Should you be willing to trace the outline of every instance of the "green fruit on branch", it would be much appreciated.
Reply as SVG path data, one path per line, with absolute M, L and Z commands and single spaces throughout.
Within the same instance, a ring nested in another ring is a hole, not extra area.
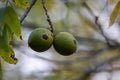
M 77 48 L 76 40 L 73 35 L 67 32 L 61 32 L 55 36 L 53 41 L 53 45 L 56 51 L 60 54 L 66 56 L 73 54 L 75 52 Z
M 42 52 L 48 50 L 51 46 L 53 42 L 53 35 L 51 31 L 47 29 L 43 28 L 38 28 L 33 31 L 31 33 L 28 39 L 28 44 L 30 47 L 32 49 L 37 52 Z

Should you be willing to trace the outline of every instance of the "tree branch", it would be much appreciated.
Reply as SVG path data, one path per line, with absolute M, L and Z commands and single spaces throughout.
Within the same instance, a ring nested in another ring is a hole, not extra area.
M 46 17 L 47 17 L 47 20 L 50 26 L 50 29 L 52 33 L 54 32 L 54 28 L 53 27 L 52 22 L 48 13 L 48 11 L 45 4 L 45 0 L 42 0 L 43 9 L 44 9 Z
M 101 32 L 101 33 L 105 39 L 108 46 L 111 47 L 112 47 L 112 46 L 109 41 L 109 40 L 104 33 L 104 32 L 101 25 L 98 23 L 98 18 L 100 17 L 95 16 L 95 23 L 98 27 Z
M 109 40 L 104 33 L 103 29 L 102 28 L 101 24 L 98 23 L 98 21 L 99 17 L 95 15 L 91 9 L 88 5 L 88 4 L 84 2 L 84 4 L 83 4 L 90 13 L 95 19 L 95 23 L 98 27 L 101 33 L 105 39 L 108 46 L 111 47 L 112 47 L 112 46 L 109 41 Z M 106 2 L 105 6 L 107 4 Z M 103 9 L 104 11 L 104 8 Z
M 20 20 L 20 24 L 22 24 L 22 23 L 27 16 L 33 6 L 36 2 L 38 0 L 32 0 L 29 7 L 28 7 L 23 15 Z

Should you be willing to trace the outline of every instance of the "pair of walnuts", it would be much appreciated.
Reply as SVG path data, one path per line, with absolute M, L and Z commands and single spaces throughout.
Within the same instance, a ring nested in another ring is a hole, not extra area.
M 34 30 L 33 30 L 30 35 L 28 39 L 28 44 L 30 47 L 32 49 L 37 52 L 42 52 L 48 50 L 52 45 L 53 44 L 54 49 L 60 54 L 65 56 L 73 54 L 76 50 L 77 48 L 76 40 L 70 33 L 66 32 L 61 32 L 54 36 L 53 37 L 53 33 L 49 30 L 44 28 L 38 28 Z

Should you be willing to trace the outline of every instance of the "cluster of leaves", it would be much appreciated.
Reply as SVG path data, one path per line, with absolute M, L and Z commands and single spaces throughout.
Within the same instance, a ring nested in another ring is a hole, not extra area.
M 21 33 L 20 21 L 18 17 L 18 15 L 15 11 L 13 7 L 9 6 L 8 7 L 8 3 L 5 7 L 0 7 L 0 56 L 7 62 L 11 64 L 16 64 L 17 62 L 17 58 L 16 60 L 15 56 L 12 46 L 11 47 L 10 43 L 12 40 L 13 35 L 15 35 L 19 38 L 21 39 L 22 36 Z M 27 0 L 13 0 L 13 4 L 14 4 L 22 8 L 27 8 L 28 6 L 29 5 Z M 8 1 L 8 0 L 1 0 L 1 2 L 11 3 Z

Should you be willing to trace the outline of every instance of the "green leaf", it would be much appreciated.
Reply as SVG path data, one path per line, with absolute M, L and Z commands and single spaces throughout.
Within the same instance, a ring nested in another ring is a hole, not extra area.
M 120 1 L 118 1 L 113 10 L 110 17 L 109 26 L 113 25 L 113 23 L 114 23 L 116 19 L 119 14 L 120 8 Z
M 13 51 L 11 46 L 9 44 L 10 39 L 10 35 L 13 35 L 11 34 L 10 34 L 9 30 L 7 26 L 4 26 L 3 34 L 4 35 L 0 36 L 0 54 L 3 59 L 7 62 L 11 64 L 16 64 L 17 62 L 17 60 L 14 56 L 14 51 Z
M 18 18 L 18 16 L 14 10 L 13 8 L 8 6 L 9 7 L 3 8 L 1 8 L 0 11 L 1 11 L 0 14 L 0 21 L 1 27 L 0 25 L 0 30 L 2 34 L 1 36 L 0 34 L 0 56 L 7 62 L 11 64 L 16 64 L 17 63 L 17 59 L 15 57 L 14 51 L 13 51 L 11 46 L 10 45 L 10 41 L 12 40 L 13 32 L 17 37 L 21 38 L 21 31 L 20 22 Z
M 7 62 L 11 64 L 16 64 L 18 60 L 17 61 L 17 57 L 16 59 L 15 56 L 14 51 L 13 51 L 11 46 L 9 46 L 9 50 L 8 54 L 7 54 L 0 56 Z
M 7 54 L 8 51 L 9 53 L 9 43 L 8 36 L 7 27 L 4 27 L 3 31 L 3 35 L 0 36 L 0 55 L 4 55 L 5 52 Z
M 18 37 L 21 38 L 21 32 L 20 21 L 19 21 L 17 13 L 16 13 L 12 7 L 7 7 L 5 18 L 5 22 L 8 26 L 12 32 L 13 33 Z
M 12 41 L 13 37 L 13 33 L 7 24 L 5 24 L 5 26 L 7 29 L 7 34 L 8 32 L 7 38 L 8 36 L 8 42 Z
M 2 35 L 3 27 L 4 29 L 4 20 L 5 16 L 6 8 L 1 8 L 0 11 L 0 35 Z
M 25 9 L 29 7 L 29 3 L 28 0 L 13 0 L 13 1 L 16 5 Z

